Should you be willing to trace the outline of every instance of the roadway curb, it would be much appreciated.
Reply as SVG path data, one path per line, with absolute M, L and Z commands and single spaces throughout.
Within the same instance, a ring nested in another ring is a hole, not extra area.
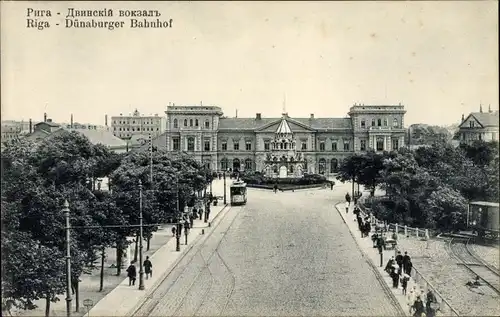
M 165 280 L 178 265 L 186 256 L 189 252 L 199 241 L 204 235 L 200 233 L 193 242 L 189 244 L 188 248 L 184 249 L 178 259 L 177 258 L 174 262 L 161 276 L 147 291 L 144 297 L 140 299 L 138 303 L 129 312 L 124 315 L 126 316 L 133 316 L 141 307 L 147 299 L 151 297 L 151 296 L 161 283 L 165 281 Z M 211 220 L 214 221 L 230 204 L 225 204 L 215 217 Z M 204 228 L 210 228 L 209 226 Z
M 338 206 L 342 204 L 341 202 L 335 204 L 335 208 L 346 225 L 348 230 L 355 242 L 358 248 L 361 252 L 363 257 L 374 273 L 379 283 L 382 287 L 394 306 L 396 307 L 399 312 L 399 316 L 408 316 L 404 309 L 401 305 L 396 297 L 385 281 L 381 274 L 378 270 L 376 266 L 366 253 L 358 242 L 353 232 L 347 225 L 345 218 L 342 213 L 341 209 Z

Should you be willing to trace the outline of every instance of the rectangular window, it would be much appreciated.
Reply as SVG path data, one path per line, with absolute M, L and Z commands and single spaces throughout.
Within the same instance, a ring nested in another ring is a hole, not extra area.
M 178 138 L 173 138 L 172 140 L 173 148 L 172 146 L 173 151 L 179 151 L 180 149 L 180 139 Z
M 246 151 L 251 151 L 251 147 L 252 149 L 251 144 L 250 142 L 246 142 L 246 146 L 245 147 Z
M 319 146 L 320 145 L 320 146 L 319 149 L 320 147 L 320 151 L 325 151 L 325 142 L 320 142 Z
M 221 142 L 221 147 L 222 151 L 227 151 L 227 144 L 228 143 L 224 142 L 222 144 Z
M 332 143 L 332 151 L 338 151 L 337 142 L 335 141 L 333 142 Z
M 382 119 L 379 118 L 377 121 L 377 124 L 379 127 L 382 126 Z
M 210 142 L 209 140 L 205 140 L 204 143 L 204 151 L 210 151 Z
M 195 142 L 194 138 L 191 138 L 191 137 L 187 139 L 187 151 L 194 151 L 195 147 Z
M 302 142 L 301 145 L 301 150 L 305 150 L 303 151 L 307 150 L 307 142 Z
M 362 151 L 366 151 L 366 140 L 360 140 L 360 150 Z
M 266 141 L 264 144 L 264 150 L 270 150 L 270 145 L 269 141 Z
M 360 124 L 361 128 L 365 128 L 366 126 L 366 124 L 365 120 L 362 120 L 361 122 L 361 126 Z
M 233 150 L 237 151 L 238 149 L 239 151 L 239 142 L 235 141 L 234 140 L 233 146 Z
M 349 142 L 344 142 L 344 151 L 349 151 Z

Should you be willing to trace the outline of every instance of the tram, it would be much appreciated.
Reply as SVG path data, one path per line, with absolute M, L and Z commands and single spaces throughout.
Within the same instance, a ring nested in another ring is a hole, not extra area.
M 230 197 L 231 205 L 245 205 L 247 201 L 247 190 L 246 183 L 245 183 L 241 181 L 236 181 L 231 184 L 230 189 Z

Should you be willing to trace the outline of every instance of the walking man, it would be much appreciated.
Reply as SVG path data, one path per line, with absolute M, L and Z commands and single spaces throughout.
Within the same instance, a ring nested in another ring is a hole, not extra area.
M 350 204 L 351 198 L 348 192 L 347 194 L 346 192 L 345 199 L 348 204 Z
M 345 206 L 346 213 L 348 213 L 349 209 L 349 202 L 346 201 Z
M 129 279 L 129 286 L 135 285 L 135 284 L 137 273 L 135 265 L 131 264 L 130 265 L 126 271 L 127 271 L 127 275 Z
M 149 261 L 149 256 L 147 256 L 145 261 L 144 261 L 143 265 L 145 269 L 146 277 L 147 280 L 149 276 L 152 276 L 152 264 L 150 260 Z

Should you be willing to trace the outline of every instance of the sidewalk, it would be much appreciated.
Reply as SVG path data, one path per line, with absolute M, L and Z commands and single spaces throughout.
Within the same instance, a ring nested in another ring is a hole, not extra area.
M 205 236 L 207 233 L 207 229 L 213 221 L 218 222 L 223 215 L 222 211 L 226 209 L 227 205 L 225 205 L 220 200 L 217 206 L 211 206 L 211 211 L 209 223 L 204 223 L 203 220 L 195 220 L 193 228 L 190 231 L 188 238 L 188 245 L 185 246 L 184 236 L 181 237 L 181 252 L 175 251 L 176 243 L 176 239 L 170 239 L 156 252 L 149 257 L 153 265 L 153 277 L 144 280 L 145 290 L 138 290 L 138 277 L 135 286 L 128 286 L 128 279 L 125 274 L 123 275 L 121 283 L 113 290 L 91 308 L 88 316 L 125 316 L 145 299 L 156 287 L 170 272 L 181 259 L 196 245 L 198 240 L 202 237 L 202 230 L 205 230 Z M 214 180 L 212 186 L 213 194 L 217 196 L 223 195 L 223 180 Z M 225 186 L 229 186 L 230 183 L 227 178 Z
M 367 258 L 373 263 L 376 268 L 378 273 L 383 279 L 406 315 L 410 316 L 409 309 L 409 305 L 406 296 L 402 294 L 402 288 L 394 289 L 392 286 L 392 280 L 384 270 L 385 266 L 390 258 L 395 255 L 395 250 L 383 250 L 383 256 L 382 267 L 380 267 L 380 255 L 377 248 L 373 248 L 373 243 L 370 236 L 361 239 L 361 233 L 359 230 L 358 225 L 354 218 L 352 203 L 348 213 L 346 215 L 345 208 L 345 203 L 336 203 L 336 208 L 346 224 L 358 246 Z M 407 289 L 408 293 L 414 286 L 419 287 L 412 279 L 409 280 Z

